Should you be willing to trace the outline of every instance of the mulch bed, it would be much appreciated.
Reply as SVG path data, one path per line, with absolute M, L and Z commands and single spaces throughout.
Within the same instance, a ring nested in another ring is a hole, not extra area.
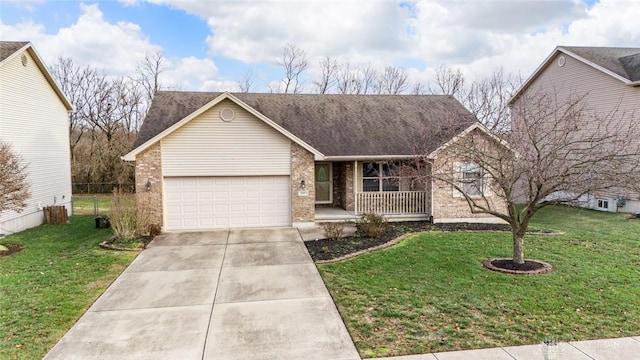
M 345 256 L 365 250 L 379 247 L 390 242 L 404 234 L 411 233 L 429 231 L 510 231 L 509 225 L 503 224 L 459 223 L 454 223 L 432 224 L 428 222 L 396 222 L 388 224 L 387 228 L 383 234 L 376 238 L 371 238 L 357 232 L 353 235 L 349 236 L 337 241 L 326 239 L 313 240 L 305 241 L 305 245 L 314 261 L 326 261 L 341 258 Z
M 153 239 L 153 236 L 144 236 L 133 240 L 142 242 L 143 246 L 135 248 L 130 247 L 122 246 L 118 243 L 117 239 L 114 238 L 101 242 L 98 247 L 109 250 L 124 251 L 140 251 L 144 250 Z
M 7 250 L 9 251 L 0 251 L 0 257 L 7 256 L 18 252 L 22 250 L 23 248 L 21 245 L 17 244 L 1 244 L 4 246 L 9 249 Z

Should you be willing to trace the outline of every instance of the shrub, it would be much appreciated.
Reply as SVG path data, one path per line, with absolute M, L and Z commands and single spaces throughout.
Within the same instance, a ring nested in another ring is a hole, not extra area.
M 136 229 L 137 235 L 141 236 L 148 235 L 152 236 L 156 236 L 160 234 L 160 225 L 158 224 L 152 223 L 152 214 L 151 199 L 148 193 L 138 194 L 135 196 L 136 200 L 137 210 Z
M 326 239 L 335 240 L 339 240 L 343 238 L 344 236 L 344 230 L 345 224 L 343 223 L 339 223 L 336 222 L 332 223 L 327 223 L 323 225 L 324 233 L 324 235 Z
M 381 215 L 374 213 L 363 213 L 360 217 L 356 225 L 358 230 L 363 233 L 370 237 L 379 237 L 385 231 L 387 224 L 386 219 Z
M 114 189 L 113 193 L 114 199 L 109 218 L 116 239 L 123 240 L 129 240 L 133 239 L 138 235 L 137 228 L 137 211 L 134 196 L 125 193 L 118 189 Z

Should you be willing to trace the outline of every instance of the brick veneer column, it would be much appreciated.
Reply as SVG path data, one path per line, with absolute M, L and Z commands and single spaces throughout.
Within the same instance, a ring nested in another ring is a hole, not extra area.
M 297 144 L 292 142 L 291 147 L 291 200 L 292 222 L 297 223 L 310 223 L 315 221 L 315 204 L 314 159 L 314 155 Z M 308 191 L 308 196 L 302 196 L 298 191 Z M 305 180 L 305 189 L 301 189 L 301 181 Z
M 345 165 L 345 182 L 344 186 L 345 192 L 345 210 L 350 211 L 355 211 L 354 177 L 354 166 L 353 162 L 346 162 Z
M 136 202 L 138 210 L 138 219 L 140 223 L 147 217 L 146 222 L 150 225 L 163 226 L 162 199 L 162 177 L 161 148 L 159 142 L 136 156 L 135 175 L 136 197 Z M 147 181 L 151 184 L 150 190 L 147 190 Z

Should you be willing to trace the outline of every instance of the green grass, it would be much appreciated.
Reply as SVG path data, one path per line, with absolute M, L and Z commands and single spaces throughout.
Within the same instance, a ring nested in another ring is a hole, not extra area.
M 528 235 L 525 240 L 525 256 L 549 262 L 556 268 L 551 274 L 532 276 L 516 276 L 492 272 L 481 267 L 480 262 L 490 257 L 511 257 L 511 235 L 504 233 L 427 233 L 415 236 L 391 248 L 339 263 L 320 265 L 319 269 L 363 357 L 374 357 L 538 343 L 552 336 L 561 341 L 640 335 L 640 220 L 628 220 L 621 214 L 613 214 L 562 207 L 542 209 L 531 226 L 562 231 L 564 235 Z
M 93 216 L 72 216 L 68 225 L 44 225 L 0 239 L 0 243 L 22 244 L 23 250 L 10 256 L 0 258 L 0 359 L 40 359 L 74 323 L 134 258 L 136 253 L 110 251 L 99 249 L 97 244 L 111 236 L 111 230 L 94 228 Z
M 101 194 L 97 195 L 73 195 L 73 215 L 94 215 L 95 198 L 97 198 L 98 204 L 98 215 L 108 215 L 113 205 L 114 196 L 109 194 Z

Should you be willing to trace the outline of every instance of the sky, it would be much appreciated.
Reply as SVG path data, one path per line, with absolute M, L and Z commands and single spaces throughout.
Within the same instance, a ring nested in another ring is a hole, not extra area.
M 501 68 L 506 72 L 528 77 L 557 46 L 591 46 L 640 47 L 640 1 L 636 0 L 250 0 L 122 0 L 97 1 L 47 0 L 0 0 L 0 41 L 31 41 L 47 65 L 54 64 L 58 57 L 72 58 L 78 65 L 90 65 L 115 76 L 132 75 L 146 54 L 161 51 L 166 58 L 167 69 L 159 79 L 165 88 L 188 91 L 239 91 L 238 81 L 249 71 L 255 76 L 253 92 L 267 92 L 270 84 L 284 77 L 279 63 L 284 46 L 291 44 L 305 51 L 309 64 L 303 92 L 313 92 L 312 79 L 318 75 L 320 62 L 326 55 L 351 64 L 370 64 L 378 70 L 390 65 L 404 68 L 413 82 L 432 83 L 437 66 L 446 65 L 460 70 L 468 81 L 478 80 Z

